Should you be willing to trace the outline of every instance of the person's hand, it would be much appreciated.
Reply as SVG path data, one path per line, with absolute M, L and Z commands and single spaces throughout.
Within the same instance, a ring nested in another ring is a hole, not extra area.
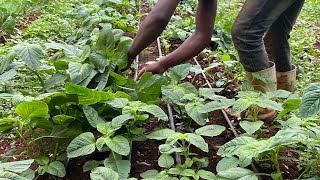
M 144 73 L 148 72 L 152 72 L 154 74 L 163 74 L 166 70 L 166 68 L 162 66 L 160 62 L 159 61 L 154 63 L 153 63 L 149 65 L 148 65 L 140 70 L 136 78 L 136 80 L 139 80 Z

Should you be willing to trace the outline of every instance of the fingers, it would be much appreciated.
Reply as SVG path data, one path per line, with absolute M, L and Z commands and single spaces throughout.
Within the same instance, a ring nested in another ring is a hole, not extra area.
M 140 70 L 135 80 L 136 81 L 140 79 L 142 75 L 146 72 L 146 67 L 144 67 L 144 68 Z

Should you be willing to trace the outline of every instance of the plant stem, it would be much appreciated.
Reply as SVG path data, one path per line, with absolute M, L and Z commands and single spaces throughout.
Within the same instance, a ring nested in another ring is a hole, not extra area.
M 18 130 L 17 131 L 17 132 L 21 139 L 22 139 L 26 149 L 27 153 L 27 155 L 31 158 L 33 158 L 33 156 L 31 152 L 32 152 L 27 141 L 23 135 L 23 133 Z
M 303 175 L 312 167 L 310 166 L 308 166 L 299 176 L 297 179 L 300 180 Z
M 271 174 L 263 173 L 255 173 L 256 176 L 271 176 Z
M 37 71 L 33 71 L 33 72 L 38 78 L 42 86 L 43 88 L 45 84 L 43 79 L 42 79 L 40 75 Z
M 117 85 L 117 87 L 118 87 L 125 90 L 131 91 L 135 91 L 135 89 L 133 89 L 121 86 Z
M 54 160 L 56 160 L 57 153 L 58 151 L 59 143 L 56 143 L 54 152 L 53 157 Z

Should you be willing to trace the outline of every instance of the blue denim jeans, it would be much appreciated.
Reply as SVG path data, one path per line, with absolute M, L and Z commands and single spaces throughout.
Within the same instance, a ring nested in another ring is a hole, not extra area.
M 275 61 L 276 69 L 277 71 L 282 72 L 290 71 L 292 67 L 290 57 L 290 49 L 288 41 L 290 37 L 290 33 L 304 3 L 304 0 L 246 0 L 233 25 L 232 32 L 232 38 L 236 49 L 237 49 L 240 60 L 246 71 L 251 72 L 256 72 L 270 67 L 268 61 Z

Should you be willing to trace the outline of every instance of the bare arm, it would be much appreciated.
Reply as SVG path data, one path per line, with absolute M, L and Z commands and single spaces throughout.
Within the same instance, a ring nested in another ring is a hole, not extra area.
M 183 63 L 188 60 L 192 58 L 198 54 L 210 43 L 213 31 L 214 23 L 216 12 L 217 4 L 216 0 L 199 0 L 199 3 L 196 16 L 196 29 L 194 33 L 176 50 L 165 57 L 160 61 L 160 65 L 165 69 L 167 69 L 176 65 Z
M 216 0 L 199 0 L 196 17 L 196 29 L 194 33 L 177 49 L 162 59 L 158 62 L 154 63 L 143 68 L 139 73 L 136 79 L 138 79 L 146 72 L 151 72 L 161 74 L 169 68 L 182 63 L 192 58 L 198 54 L 210 43 L 213 31 L 215 16 L 216 16 L 217 2 Z
M 159 0 L 155 6 L 147 16 L 141 25 L 137 34 L 133 41 L 128 54 L 129 58 L 133 58 L 137 55 L 145 48 L 149 45 L 156 40 L 156 39 L 163 31 L 167 25 L 170 20 L 171 17 L 180 1 L 181 0 Z

